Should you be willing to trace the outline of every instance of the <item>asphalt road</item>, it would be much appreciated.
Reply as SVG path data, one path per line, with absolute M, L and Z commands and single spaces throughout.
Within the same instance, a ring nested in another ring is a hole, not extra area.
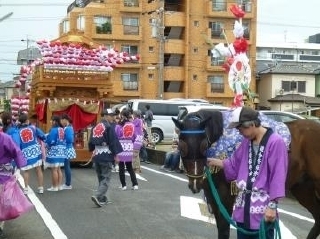
M 90 168 L 73 168 L 73 189 L 56 192 L 46 192 L 42 195 L 29 193 L 29 198 L 35 205 L 36 209 L 20 218 L 6 222 L 5 231 L 7 239 L 66 239 L 92 239 L 108 238 L 145 239 L 170 238 L 177 239 L 189 239 L 216 238 L 216 229 L 213 218 L 207 214 L 205 205 L 202 200 L 202 193 L 194 195 L 188 190 L 185 175 L 174 173 L 167 173 L 160 170 L 158 165 L 150 165 L 142 164 L 142 172 L 138 178 L 139 190 L 135 191 L 131 190 L 130 178 L 126 176 L 128 191 L 122 191 L 118 188 L 120 184 L 118 174 L 113 172 L 112 184 L 108 194 L 113 203 L 100 208 L 96 207 L 90 199 L 97 185 L 97 181 L 94 170 Z M 312 225 L 311 215 L 292 199 L 285 199 L 280 206 L 280 217 L 286 228 L 281 229 L 285 239 L 296 238 L 300 239 L 305 238 Z M 46 186 L 50 187 L 50 171 L 45 171 Z M 231 239 L 236 238 L 234 229 L 231 229 Z M 35 175 L 32 175 L 31 184 L 35 186 Z

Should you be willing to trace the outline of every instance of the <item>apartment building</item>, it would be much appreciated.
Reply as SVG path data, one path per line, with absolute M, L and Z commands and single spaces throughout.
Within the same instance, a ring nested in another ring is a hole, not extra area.
M 234 39 L 232 31 L 235 19 L 229 9 L 234 4 L 240 4 L 246 13 L 243 22 L 245 33 L 249 46 L 248 55 L 253 73 L 255 68 L 257 4 L 255 0 L 208 0 L 204 1 L 192 0 L 120 0 L 96 1 L 85 0 L 81 1 L 75 1 L 67 8 L 67 15 L 61 22 L 59 40 L 63 42 L 77 41 L 92 46 L 104 45 L 108 47 L 127 52 L 131 55 L 139 54 L 141 60 L 119 65 L 109 76 L 113 84 L 113 100 L 121 102 L 133 98 L 153 98 L 157 99 L 182 98 L 200 98 L 229 106 L 233 100 L 234 95 L 229 87 L 227 75 L 221 66 L 225 62 L 222 58 L 211 54 L 212 45 L 220 43 L 232 43 Z M 251 88 L 255 91 L 256 87 L 254 74 L 252 74 Z M 221 35 L 224 28 L 227 37 L 225 38 Z

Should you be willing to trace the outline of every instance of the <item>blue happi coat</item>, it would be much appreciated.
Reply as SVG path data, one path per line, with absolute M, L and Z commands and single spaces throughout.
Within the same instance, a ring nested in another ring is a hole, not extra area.
M 53 127 L 52 127 L 48 135 L 47 134 L 46 145 L 47 149 L 46 162 L 46 166 L 49 167 L 59 167 L 64 165 L 64 161 L 66 157 L 65 154 L 66 145 L 65 142 L 65 136 L 64 129 L 61 127 L 55 126 Z
M 38 128 L 34 126 L 24 124 L 20 126 L 18 131 L 20 144 L 20 148 L 22 151 L 24 156 L 27 160 L 27 164 L 26 166 L 21 169 L 23 170 L 27 170 L 41 165 L 42 164 L 41 149 L 38 139 L 39 139 L 44 141 L 46 138 L 45 134 Z

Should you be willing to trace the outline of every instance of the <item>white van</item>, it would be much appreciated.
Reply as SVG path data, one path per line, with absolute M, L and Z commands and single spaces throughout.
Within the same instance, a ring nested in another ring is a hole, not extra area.
M 128 101 L 128 108 L 135 110 L 140 110 L 144 116 L 146 110 L 144 106 L 149 105 L 151 110 L 153 113 L 152 130 L 151 128 L 152 136 L 152 141 L 157 144 L 163 140 L 172 140 L 173 136 L 174 128 L 174 124 L 171 118 L 177 116 L 179 112 L 179 106 L 192 105 L 196 106 L 197 105 L 212 105 L 207 103 L 178 100 L 164 100 L 142 99 L 133 99 Z
M 178 120 L 182 120 L 188 113 L 196 112 L 200 110 L 201 109 L 212 109 L 222 111 L 231 110 L 229 109 L 231 108 L 220 105 L 189 105 L 185 106 L 179 106 L 179 111 L 177 117 Z

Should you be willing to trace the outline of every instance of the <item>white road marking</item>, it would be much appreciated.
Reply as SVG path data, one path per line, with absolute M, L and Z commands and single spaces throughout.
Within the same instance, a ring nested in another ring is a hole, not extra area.
M 27 196 L 33 204 L 38 213 L 42 218 L 45 224 L 50 231 L 54 239 L 67 239 L 67 237 L 60 228 L 57 223 L 52 217 L 51 215 L 46 209 L 39 199 L 35 194 L 33 190 L 29 187 Z M 15 174 L 18 176 L 18 180 L 23 189 L 24 187 L 24 181 L 21 175 L 19 174 Z
M 206 203 L 201 199 L 185 196 L 180 196 L 180 200 L 181 216 L 184 217 L 192 219 L 206 222 L 212 224 L 216 224 L 216 222 L 213 215 L 211 218 L 202 214 L 200 209 L 199 204 L 203 204 L 206 205 Z M 297 239 L 283 223 L 280 219 L 279 224 L 282 238 L 289 239 Z M 236 229 L 232 226 L 231 227 L 232 229 Z
M 146 181 L 148 180 L 143 177 L 138 173 L 136 173 L 136 178 L 142 180 L 142 181 Z M 129 176 L 131 175 L 127 172 L 126 171 L 125 175 Z
M 142 168 L 149 171 L 159 174 L 163 175 L 179 180 L 179 181 L 188 182 L 188 180 L 184 178 L 182 178 L 178 176 L 172 175 L 174 174 L 167 173 L 157 170 L 144 166 L 141 166 L 141 168 Z
M 298 218 L 298 219 L 307 221 L 313 223 L 315 222 L 314 219 L 309 218 L 304 216 L 299 215 L 299 214 L 286 211 L 282 209 L 278 208 L 278 211 L 281 213 L 286 214 L 293 217 Z

